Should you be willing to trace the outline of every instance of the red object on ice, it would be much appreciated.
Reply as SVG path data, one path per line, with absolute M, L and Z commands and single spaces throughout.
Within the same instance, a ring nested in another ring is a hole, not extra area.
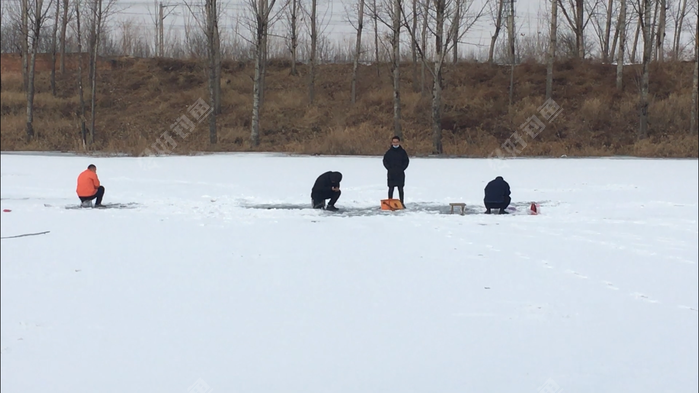
M 11 210 L 9 209 L 3 209 L 3 212 L 11 212 Z
M 529 210 L 530 214 L 534 215 L 538 215 L 540 212 L 540 208 L 538 204 L 536 203 L 532 203 Z

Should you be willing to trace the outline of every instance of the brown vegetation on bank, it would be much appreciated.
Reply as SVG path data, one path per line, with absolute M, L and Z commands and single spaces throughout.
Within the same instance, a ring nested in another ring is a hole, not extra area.
M 96 141 L 85 150 L 81 143 L 78 118 L 77 59 L 73 54 L 67 59 L 65 76 L 57 75 L 57 97 L 52 96 L 49 83 L 50 57 L 41 55 L 37 58 L 34 127 L 36 139 L 26 140 L 26 96 L 22 90 L 21 61 L 19 55 L 3 54 L 1 60 L 0 103 L 0 142 L 3 151 L 62 151 L 139 154 L 152 145 L 199 98 L 208 98 L 204 64 L 194 61 L 163 59 L 101 59 L 98 67 Z M 564 110 L 535 139 L 527 138 L 519 156 L 596 156 L 625 155 L 647 157 L 697 157 L 699 153 L 698 137 L 689 133 L 693 62 L 653 63 L 650 72 L 649 138 L 637 142 L 640 65 L 625 67 L 624 92 L 615 89 L 616 65 L 570 60 L 555 65 L 553 98 Z M 316 104 L 309 105 L 305 65 L 298 66 L 300 76 L 290 76 L 288 63 L 276 61 L 268 64 L 261 120 L 260 146 L 253 150 L 307 154 L 352 154 L 371 155 L 384 153 L 393 132 L 393 108 L 391 78 L 388 65 L 382 66 L 378 77 L 376 65 L 360 66 L 357 104 L 350 103 L 351 64 L 320 64 L 316 84 Z M 464 62 L 448 66 L 444 76 L 443 144 L 445 155 L 486 157 L 503 144 L 544 103 L 546 72 L 545 64 L 525 63 L 516 67 L 514 105 L 508 106 L 509 68 L 477 63 Z M 222 113 L 218 117 L 218 144 L 209 145 L 208 124 L 203 122 L 183 140 L 173 133 L 176 154 L 211 151 L 249 151 L 253 65 L 236 62 L 224 62 L 221 80 Z M 412 155 L 429 155 L 432 150 L 429 71 L 426 75 L 424 94 L 412 90 L 412 64 L 404 64 L 401 74 L 402 125 L 405 145 Z

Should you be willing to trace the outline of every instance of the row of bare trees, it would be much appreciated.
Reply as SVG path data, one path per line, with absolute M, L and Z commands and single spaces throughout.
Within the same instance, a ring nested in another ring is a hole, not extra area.
M 393 88 L 393 133 L 402 137 L 400 72 L 406 57 L 412 60 L 413 90 L 426 94 L 427 75 L 431 80 L 431 109 L 434 154 L 442 154 L 442 107 L 443 71 L 451 53 L 451 62 L 458 62 L 458 48 L 465 44 L 464 36 L 481 20 L 490 15 L 494 20 L 495 26 L 488 52 L 488 63 L 495 64 L 496 43 L 501 42 L 502 57 L 511 70 L 510 103 L 513 104 L 515 64 L 522 59 L 517 57 L 516 11 L 513 0 L 358 0 L 347 8 L 347 18 L 357 32 L 352 55 L 351 102 L 357 101 L 358 65 L 370 52 L 362 42 L 365 17 L 373 22 L 374 32 L 373 58 L 380 76 L 381 59 L 379 53 L 385 53 L 390 61 L 391 80 Z M 639 139 L 647 137 L 649 62 L 664 61 L 668 10 L 674 17 L 674 33 L 671 57 L 678 58 L 686 43 L 680 39 L 690 11 L 697 13 L 697 0 L 547 0 L 549 27 L 541 41 L 547 68 L 546 98 L 553 98 L 553 65 L 561 49 L 567 48 L 569 57 L 589 58 L 592 46 L 587 35 L 589 25 L 593 26 L 599 41 L 602 62 L 610 62 L 613 58 L 617 63 L 617 89 L 623 89 L 623 65 L 635 59 L 640 34 L 643 72 L 641 77 Z M 95 141 L 96 60 L 100 53 L 100 44 L 108 42 L 108 17 L 114 14 L 115 0 L 19 0 L 19 7 L 10 8 L 11 25 L 19 28 L 25 90 L 27 94 L 27 138 L 33 138 L 34 63 L 48 19 L 53 19 L 47 51 L 55 59 L 58 45 L 60 50 L 60 70 L 63 74 L 69 25 L 74 32 L 78 56 L 82 60 L 83 40 L 87 43 L 90 96 L 90 127 L 87 139 L 86 114 L 82 80 L 83 62 L 79 61 L 77 82 L 80 98 L 80 132 L 84 145 Z M 291 58 L 290 75 L 300 77 L 296 64 L 300 57 L 308 62 L 308 98 L 311 105 L 315 104 L 318 52 L 323 25 L 319 22 L 317 0 L 305 4 L 300 0 L 287 0 L 283 4 L 273 0 L 247 0 L 247 35 L 237 30 L 236 35 L 246 42 L 254 67 L 250 146 L 257 147 L 260 141 L 260 119 L 263 112 L 266 66 L 270 58 L 270 43 L 274 37 L 282 37 Z M 220 21 L 224 12 L 217 0 L 203 0 L 203 4 L 184 2 L 197 26 L 186 37 L 206 49 L 199 54 L 206 59 L 210 104 L 214 109 L 209 119 L 210 143 L 217 143 L 217 118 L 221 111 L 221 63 L 223 58 Z M 630 26 L 636 26 L 634 41 L 630 51 L 627 45 Z M 300 18 L 308 25 L 309 35 L 304 38 L 299 22 Z M 55 95 L 55 60 L 52 65 L 51 88 Z M 308 50 L 301 56 L 298 50 L 306 37 Z M 159 54 L 163 54 L 163 34 L 159 34 Z M 559 13 L 566 23 L 562 34 L 559 25 Z M 697 52 L 696 34 L 692 34 L 695 61 Z M 504 43 L 499 36 L 503 28 L 508 32 Z M 387 33 L 380 37 L 379 30 Z M 562 47 L 561 41 L 570 44 Z M 406 50 L 401 43 L 409 44 Z
M 633 37 L 633 45 L 626 45 L 632 62 L 637 62 L 642 18 L 634 8 L 627 5 L 634 0 L 547 0 L 541 3 L 546 6 L 534 19 L 555 21 L 558 26 L 556 52 L 562 57 L 596 58 L 606 62 L 615 60 L 623 35 Z M 100 51 L 102 55 L 131 55 L 141 57 L 205 57 L 205 30 L 201 29 L 206 0 L 182 0 L 185 2 L 155 5 L 160 9 L 160 16 L 152 16 L 156 26 L 155 32 L 134 18 L 112 18 L 111 26 L 105 32 Z M 284 0 L 270 19 L 268 27 L 269 33 L 270 56 L 309 60 L 313 24 L 309 21 L 316 21 L 318 58 L 327 61 L 353 61 L 355 46 L 362 39 L 352 39 L 345 35 L 332 39 L 322 31 L 326 26 L 311 15 L 312 9 L 317 9 L 312 0 Z M 530 57 L 543 62 L 550 42 L 548 22 L 530 26 L 537 34 L 519 34 L 532 17 L 515 15 L 510 9 L 513 2 L 506 0 L 477 0 L 478 8 L 483 5 L 486 17 L 479 21 L 478 28 L 492 31 L 489 46 L 460 41 L 452 47 L 452 60 L 486 52 L 488 62 L 510 63 L 510 34 L 514 35 L 517 61 Z M 692 58 L 692 16 L 696 15 L 697 0 L 653 0 L 651 20 L 655 33 L 654 60 Z M 225 21 L 225 27 L 220 27 L 221 54 L 223 58 L 253 59 L 254 45 L 254 11 L 249 9 L 230 11 L 219 7 L 218 18 Z M 362 60 L 367 61 L 390 61 L 392 49 L 390 42 L 394 29 L 390 15 L 383 14 L 391 8 L 372 0 L 367 3 L 361 19 L 369 19 L 374 25 L 374 46 L 367 40 L 362 45 Z M 2 5 L 0 50 L 4 53 L 21 51 L 22 36 L 27 37 L 27 32 L 23 31 L 19 8 L 24 2 L 20 0 L 6 0 Z M 54 35 L 52 29 L 67 26 L 64 22 L 73 20 L 73 0 L 53 0 L 57 9 L 50 16 L 54 23 L 45 23 L 40 30 L 39 53 L 50 53 Z M 424 2 L 402 0 L 412 9 L 408 27 L 419 35 L 428 25 L 420 23 Z M 360 0 L 343 0 L 353 3 L 346 3 L 345 18 L 356 30 Z M 414 56 L 411 39 L 406 28 L 399 37 L 406 46 L 401 47 L 401 61 L 412 60 Z M 61 29 L 60 46 L 76 51 L 74 28 L 67 30 Z M 177 6 L 186 12 L 184 25 L 161 23 Z M 431 57 L 437 55 L 433 43 L 430 39 L 424 46 Z M 498 57 L 497 45 L 502 42 L 502 29 L 507 29 L 506 40 Z M 308 36 L 301 34 L 302 24 L 309 30 Z M 162 12 L 163 8 L 170 10 L 165 16 Z M 190 23 L 192 14 L 196 23 Z M 65 14 L 60 16 L 60 7 Z
M 95 118 L 97 71 L 96 65 L 105 24 L 112 11 L 116 0 L 19 0 L 16 8 L 8 7 L 6 15 L 11 22 L 11 26 L 19 31 L 19 42 L 18 49 L 22 58 L 21 68 L 23 85 L 27 101 L 26 134 L 29 141 L 35 136 L 34 125 L 35 72 L 37 56 L 42 40 L 49 42 L 45 52 L 51 53 L 50 91 L 56 97 L 56 66 L 59 62 L 59 73 L 65 75 L 66 43 L 69 24 L 73 19 L 75 23 L 71 27 L 77 38 L 78 70 L 77 86 L 79 91 L 80 107 L 78 111 L 81 137 L 83 144 L 93 143 L 95 139 Z M 87 37 L 88 53 L 88 78 L 90 89 L 90 118 L 89 141 L 87 136 L 86 115 L 82 74 L 83 70 L 83 50 L 82 43 L 85 36 Z M 53 19 L 50 38 L 41 35 L 50 19 Z M 60 61 L 57 63 L 57 51 L 60 55 Z

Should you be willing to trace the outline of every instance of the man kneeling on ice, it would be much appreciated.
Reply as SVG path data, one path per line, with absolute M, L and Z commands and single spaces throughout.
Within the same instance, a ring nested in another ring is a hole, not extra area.
M 491 209 L 498 209 L 500 214 L 507 214 L 506 208 L 508 207 L 511 201 L 509 184 L 500 175 L 487 184 L 484 191 L 485 191 L 484 203 L 486 208 L 486 214 L 491 214 Z
M 92 200 L 96 199 L 95 207 L 104 207 L 101 203 L 105 191 L 104 187 L 100 185 L 99 179 L 96 173 L 96 165 L 90 164 L 87 169 L 80 173 L 77 180 L 77 187 L 76 192 L 81 201 L 81 207 L 92 207 Z
M 328 171 L 319 176 L 313 186 L 311 195 L 312 201 L 312 205 L 314 209 L 321 209 L 325 208 L 327 210 L 334 211 L 339 210 L 334 206 L 341 194 L 340 187 L 340 183 L 342 179 L 342 174 L 339 172 Z M 330 199 L 326 208 L 325 206 L 325 199 Z

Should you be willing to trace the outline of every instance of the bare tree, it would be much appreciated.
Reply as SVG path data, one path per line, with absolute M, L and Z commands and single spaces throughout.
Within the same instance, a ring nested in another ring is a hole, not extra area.
M 619 48 L 617 56 L 616 88 L 619 90 L 623 90 L 623 73 L 624 59 L 626 48 L 626 20 L 627 4 L 627 0 L 620 0 L 620 12 L 618 21 L 619 41 Z
M 359 62 L 361 54 L 361 47 L 363 26 L 364 12 L 365 0 L 358 0 L 357 23 L 355 27 L 357 33 L 356 36 L 354 57 L 352 74 L 351 89 L 351 101 L 353 104 L 356 103 L 356 94 L 357 74 Z
M 656 4 L 659 9 L 659 14 L 657 26 L 656 37 L 656 59 L 661 62 L 665 61 L 664 60 L 664 45 L 666 30 L 666 21 L 667 17 L 666 12 L 667 9 L 666 0 L 655 0 L 658 2 Z
M 258 147 L 260 138 L 259 131 L 260 114 L 262 103 L 262 91 L 264 87 L 262 77 L 264 72 L 264 68 L 263 64 L 266 58 L 267 44 L 266 36 L 268 29 L 268 25 L 270 21 L 270 14 L 275 4 L 276 0 L 249 0 L 249 6 L 252 10 L 255 21 L 255 34 L 254 41 L 255 63 L 255 75 L 253 81 L 254 85 L 253 90 L 253 107 L 251 125 L 251 136 L 250 141 L 252 147 Z
M 61 28 L 60 51 L 61 58 L 60 63 L 60 69 L 61 75 L 65 75 L 65 60 L 66 38 L 66 33 L 67 27 L 69 20 L 69 9 L 70 7 L 69 0 L 63 0 L 63 14 L 61 22 Z M 55 1 L 61 1 L 57 0 Z
M 379 39 L 378 24 L 378 20 L 377 5 L 376 0 L 373 0 L 372 7 L 372 16 L 374 31 L 374 40 L 375 58 L 377 77 L 380 77 L 380 69 L 379 46 Z
M 494 53 L 495 47 L 502 25 L 502 17 L 504 9 L 504 4 L 506 0 L 497 0 L 497 8 L 495 20 L 495 30 L 491 40 L 488 57 L 488 63 L 493 65 L 494 57 Z
M 82 6 L 81 1 L 83 0 L 74 0 L 75 8 L 77 29 L 76 30 L 77 37 L 78 55 L 78 72 L 77 79 L 78 85 L 80 106 L 79 111 L 80 132 L 83 148 L 85 148 L 87 144 L 87 138 L 85 117 L 85 105 L 82 72 L 83 67 L 81 23 L 80 7 Z
M 193 10 L 193 6 L 185 0 L 184 4 L 189 9 L 190 13 L 203 33 L 205 38 L 207 62 L 208 85 L 210 105 L 213 109 L 209 116 L 209 143 L 213 145 L 217 143 L 217 116 L 220 111 L 220 78 L 221 74 L 220 39 L 218 22 L 221 11 L 218 5 L 218 0 L 205 0 L 203 15 Z M 186 36 L 188 40 L 192 41 L 190 46 L 192 50 L 199 49 L 201 43 L 197 39 L 197 35 L 190 31 Z M 185 28 L 189 31 L 189 26 Z
M 92 7 L 92 19 L 91 54 L 89 66 L 90 70 L 91 98 L 91 114 L 90 137 L 90 144 L 95 143 L 95 131 L 96 109 L 96 68 L 100 39 L 100 34 L 102 26 L 103 18 L 102 0 L 93 0 Z
M 52 33 L 52 44 L 51 71 L 50 82 L 52 94 L 55 98 L 56 94 L 56 85 L 55 81 L 56 67 L 56 59 L 57 39 L 58 25 L 60 10 L 61 0 L 54 0 L 56 4 L 54 19 L 54 23 Z
M 553 67 L 556 55 L 555 53 L 557 38 L 557 0 L 551 0 L 551 10 L 550 33 L 550 41 L 548 50 L 547 67 L 546 94 L 546 100 L 552 98 L 553 72 Z
M 113 7 L 117 0 L 91 0 L 90 6 L 92 14 L 91 23 L 90 55 L 89 64 L 90 70 L 89 79 L 91 86 L 91 114 L 90 137 L 90 144 L 95 143 L 96 131 L 96 113 L 97 77 L 97 64 L 101 39 L 103 30 L 108 18 L 112 13 Z
M 296 65 L 298 57 L 297 49 L 298 47 L 298 16 L 300 8 L 300 0 L 289 0 L 290 4 L 288 17 L 290 26 L 290 37 L 289 50 L 291 54 L 291 66 L 290 75 L 298 75 L 298 73 Z
M 653 34 L 651 26 L 651 4 L 652 0 L 636 0 L 635 4 L 640 15 L 642 15 L 641 24 L 643 43 L 642 73 L 641 88 L 640 117 L 640 123 L 637 136 L 639 140 L 647 137 L 648 131 L 648 108 L 649 104 L 648 100 L 649 86 L 649 64 L 651 60 L 653 43 Z
M 407 28 L 408 20 L 407 14 L 402 9 L 402 0 L 385 0 L 383 4 L 380 4 L 382 10 L 373 9 L 372 12 L 391 32 L 390 37 L 391 51 L 390 49 L 392 83 L 393 87 L 393 100 L 394 112 L 393 121 L 394 135 L 402 137 L 401 114 L 400 79 L 400 33 L 403 23 Z M 403 22 L 401 16 L 406 20 Z M 412 43 L 415 44 L 414 38 Z
M 694 40 L 695 46 L 695 64 L 693 74 L 693 82 L 691 104 L 690 127 L 690 134 L 697 135 L 698 131 L 697 126 L 697 118 L 699 87 L 699 9 L 697 9 L 697 19 L 695 25 L 695 36 Z
M 559 4 L 564 15 L 575 35 L 576 43 L 577 57 L 581 59 L 585 58 L 585 45 L 584 36 L 585 28 L 590 19 L 585 20 L 584 15 L 585 0 L 568 0 L 568 8 L 563 4 L 563 0 L 559 0 Z M 589 13 L 594 13 L 594 9 L 597 3 L 596 2 Z
M 432 32 L 435 40 L 435 55 L 432 61 L 432 67 L 428 68 L 433 78 L 431 111 L 432 115 L 433 147 L 433 154 L 443 154 L 442 137 L 442 110 L 443 68 L 445 60 L 453 44 L 461 39 L 480 18 L 486 6 L 470 15 L 469 11 L 473 5 L 473 1 L 463 0 L 429 0 L 434 8 L 425 8 L 433 13 L 430 18 L 434 23 Z M 425 63 L 429 62 L 425 53 L 425 45 L 417 43 L 417 36 L 408 23 L 405 23 L 411 38 L 415 43 L 421 60 Z M 456 19 L 456 14 L 463 16 Z M 460 8 L 458 14 L 456 11 L 456 7 Z M 455 24 L 461 25 L 456 28 Z M 456 35 L 457 30 L 459 35 Z
M 394 124 L 394 134 L 400 138 L 402 138 L 401 116 L 400 83 L 400 41 L 401 19 L 401 0 L 393 0 L 392 31 L 392 36 L 391 36 L 393 52 L 392 61 L 394 109 L 394 116 L 393 120 Z
M 21 26 L 22 60 L 23 90 L 27 91 L 28 87 L 29 45 L 29 39 L 30 35 L 29 26 L 29 0 L 20 0 L 21 8 Z
M 44 7 L 44 0 L 33 0 L 34 7 L 33 11 L 28 10 L 28 14 L 31 18 L 31 37 L 30 35 L 31 43 L 30 49 L 31 51 L 28 67 L 27 92 L 27 116 L 26 127 L 27 139 L 30 140 L 34 137 L 33 120 L 34 101 L 35 89 L 35 72 L 36 56 L 38 51 L 41 29 L 51 6 L 51 1 Z
M 217 0 L 213 7 L 214 19 L 213 25 L 215 26 L 212 31 L 213 35 L 213 44 L 214 76 L 214 111 L 217 115 L 221 114 L 221 82 L 220 84 L 222 67 L 220 32 L 218 25 L 218 21 L 220 16 L 220 11 L 218 7 L 218 0 Z M 264 57 L 263 68 L 266 62 L 266 51 L 264 54 L 265 58 Z M 265 28 L 265 47 L 266 45 L 266 35 L 267 31 Z M 264 71 L 263 73 L 263 84 L 264 82 Z
M 217 44 L 219 44 L 218 38 L 218 13 L 217 0 L 206 0 L 205 6 L 206 14 L 206 34 L 208 50 L 209 87 L 211 107 L 218 108 L 217 97 L 217 91 L 216 84 L 220 85 L 220 81 L 217 77 L 217 59 L 220 48 Z M 209 128 L 210 144 L 217 144 L 217 129 L 216 125 L 217 111 L 213 110 L 209 117 Z
M 457 6 L 455 9 L 453 18 L 454 22 L 453 26 L 454 30 L 454 37 L 459 37 L 459 22 L 461 18 L 460 11 L 461 7 Z M 453 58 L 452 61 L 455 65 L 458 60 L 458 46 L 459 42 L 457 38 L 452 45 Z
M 511 70 L 510 71 L 509 103 L 510 107 L 513 105 L 514 97 L 514 73 L 516 61 L 515 52 L 515 15 L 514 0 L 510 0 L 508 6 L 509 6 L 508 17 L 508 38 L 510 66 Z
M 416 92 L 420 91 L 420 83 L 418 77 L 418 55 L 416 45 L 416 40 L 411 40 L 411 51 L 413 71 L 413 91 Z M 418 19 L 418 0 L 412 0 L 412 31 L 415 32 L 417 31 Z
M 318 39 L 317 28 L 317 0 L 311 0 L 311 15 L 310 19 L 311 27 L 311 46 L 309 64 L 310 62 L 309 83 L 309 95 L 310 103 L 313 104 L 315 99 L 315 84 L 316 72 L 317 50 Z
M 677 11 L 673 16 L 675 20 L 675 24 L 673 40 L 673 56 L 675 60 L 678 60 L 680 55 L 681 39 L 681 34 L 684 21 L 685 17 L 688 15 L 687 6 L 688 0 L 680 0 L 682 4 L 678 6 Z
M 638 44 L 638 40 L 641 32 L 642 20 L 643 16 L 638 7 L 634 7 L 638 20 L 637 19 L 635 34 L 632 49 L 631 56 L 631 62 L 634 63 L 636 62 L 636 55 Z M 630 0 L 628 1 L 634 1 Z
M 614 0 L 608 0 L 606 7 L 606 10 L 604 22 L 604 27 L 602 31 L 601 25 L 597 24 L 598 28 L 600 31 L 600 39 L 602 59 L 603 63 L 610 63 L 610 44 L 612 21 L 614 2 Z
M 424 0 L 422 8 L 423 10 L 422 23 L 420 35 L 420 40 L 422 51 L 422 53 L 419 52 L 421 60 L 420 92 L 423 97 L 425 95 L 426 77 L 426 69 L 429 68 L 425 58 L 427 50 L 428 43 L 427 42 L 430 11 L 430 0 Z M 415 35 L 415 31 L 413 31 L 411 35 Z M 417 43 L 417 39 L 413 39 L 414 42 Z

